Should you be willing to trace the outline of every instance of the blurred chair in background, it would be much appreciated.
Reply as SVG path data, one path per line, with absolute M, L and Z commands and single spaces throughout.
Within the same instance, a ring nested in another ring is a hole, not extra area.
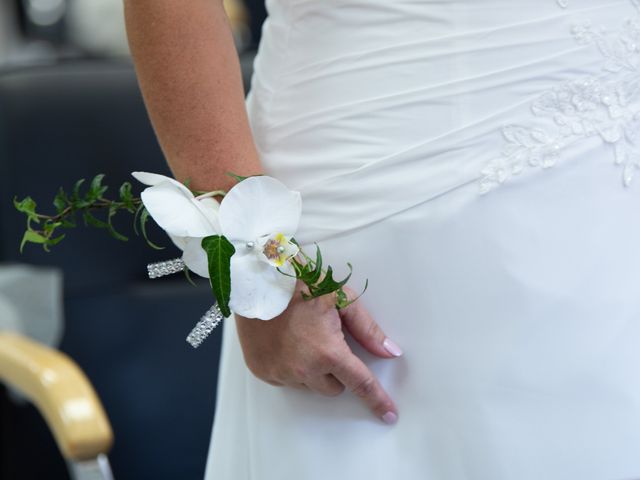
M 35 404 L 46 420 L 67 463 L 73 480 L 113 480 L 107 454 L 113 442 L 112 430 L 100 402 L 86 377 L 73 361 L 63 354 L 18 334 L 0 331 L 0 381 L 26 395 L 28 400 Z M 15 478 L 25 478 L 21 475 Z
M 63 275 L 59 268 L 24 265 L 0 265 L 0 384 L 5 384 L 15 405 L 34 404 L 45 419 L 74 480 L 113 480 L 107 455 L 113 443 L 113 434 L 109 421 L 97 396 L 89 381 L 73 360 L 51 347 L 59 345 L 63 332 Z M 12 471 L 15 478 L 25 478 L 25 472 Z M 11 478 L 4 468 L 2 478 Z M 26 465 L 23 470 L 30 471 Z

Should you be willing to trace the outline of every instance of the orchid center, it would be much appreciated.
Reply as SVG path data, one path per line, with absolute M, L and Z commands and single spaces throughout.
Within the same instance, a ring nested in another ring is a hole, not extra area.
M 276 233 L 266 237 L 262 246 L 261 253 L 262 253 L 261 257 L 266 261 L 272 265 L 278 267 L 282 266 L 288 259 L 296 255 L 299 251 L 299 247 L 288 239 L 283 233 Z

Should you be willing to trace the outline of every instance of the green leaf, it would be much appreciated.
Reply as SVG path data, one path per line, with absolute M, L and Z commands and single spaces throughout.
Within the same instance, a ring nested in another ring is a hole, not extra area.
M 112 218 L 117 212 L 119 207 L 117 203 L 112 203 L 109 208 L 107 219 L 108 225 L 108 229 L 111 236 L 118 240 L 124 241 L 128 241 L 128 237 L 124 236 L 116 230 L 112 223 Z
M 80 188 L 83 183 L 84 183 L 85 179 L 84 178 L 79 180 L 74 184 L 74 186 L 72 190 L 71 201 L 74 202 L 80 199 Z
M 322 272 L 322 256 L 319 248 L 316 243 L 316 259 L 315 261 L 308 256 L 300 249 L 300 252 L 306 260 L 305 264 L 294 258 L 291 263 L 295 269 L 297 278 L 298 278 L 310 287 L 317 282 Z
M 124 182 L 121 186 L 119 190 L 119 194 L 121 202 L 123 203 L 125 207 L 128 211 L 133 213 L 135 209 L 135 206 L 133 202 L 132 190 L 132 186 L 130 182 Z
M 72 193 L 70 200 L 71 200 L 71 205 L 73 209 L 80 209 L 88 207 L 91 205 L 91 202 L 84 199 L 80 193 L 80 189 L 81 185 L 85 182 L 85 178 L 79 180 L 75 183 L 73 188 Z
M 61 223 L 64 228 L 72 228 L 77 226 L 77 225 L 75 217 L 70 215 L 71 216 L 66 216 L 62 219 Z
M 84 210 L 82 214 L 85 225 L 100 228 L 109 228 L 108 223 L 98 219 L 91 214 L 89 210 Z
M 97 174 L 92 180 L 90 184 L 89 189 L 85 198 L 85 202 L 92 204 L 97 200 L 101 198 L 108 188 L 108 186 L 102 186 L 102 180 L 105 175 L 103 174 Z
M 53 203 L 57 213 L 61 214 L 69 204 L 69 200 L 64 190 L 61 186 L 54 199 Z
M 219 308 L 225 317 L 230 316 L 229 301 L 231 288 L 230 269 L 230 262 L 231 256 L 235 253 L 235 249 L 231 243 L 222 235 L 212 235 L 202 239 L 201 245 L 207 254 L 210 285 L 218 303 Z
M 159 246 L 149 240 L 146 230 L 146 224 L 150 216 L 148 211 L 144 208 L 142 208 L 140 216 L 140 226 L 143 236 L 146 241 L 148 245 L 157 250 L 161 250 L 166 247 Z
M 320 249 L 316 243 L 316 259 L 314 263 L 315 269 L 310 277 L 309 281 L 313 284 L 317 282 L 322 272 L 322 257 Z
M 134 231 L 136 235 L 140 235 L 140 233 L 138 229 L 139 217 L 141 213 L 144 208 L 144 204 L 141 202 L 137 208 L 134 215 L 133 221 L 133 225 Z
M 93 195 L 101 196 L 97 194 L 99 193 L 97 192 L 103 192 L 107 190 L 109 186 L 104 186 L 102 185 L 102 181 L 105 176 L 105 174 L 97 174 L 92 180 L 89 188 L 89 192 Z
M 191 276 L 189 268 L 185 265 L 184 269 L 183 270 L 184 273 L 186 278 L 190 284 L 197 287 L 196 283 L 193 280 Z
M 367 290 L 368 284 L 368 279 L 366 279 L 364 288 L 362 292 L 356 297 L 352 300 L 348 301 L 346 293 L 341 289 L 338 292 L 336 306 L 338 309 L 343 308 L 349 305 L 354 302 Z
M 347 264 L 351 272 L 341 281 L 336 281 L 333 277 L 333 272 L 331 266 L 327 267 L 327 271 L 325 276 L 321 282 L 316 286 L 315 286 L 311 292 L 312 296 L 316 297 L 335 291 L 339 289 L 346 284 L 351 275 L 352 268 L 350 263 Z
M 55 229 L 63 225 L 62 221 L 55 222 L 51 219 L 47 219 L 43 225 L 43 230 L 47 237 L 50 237 Z
M 291 260 L 291 264 L 293 267 L 297 278 L 301 277 L 301 274 L 303 270 L 303 266 L 298 262 L 294 259 Z
M 123 235 L 113 228 L 112 228 L 108 230 L 108 231 L 111 236 L 117 240 L 124 241 L 128 241 L 128 237 L 127 237 L 124 235 Z
M 55 238 L 49 238 L 46 243 L 48 245 L 55 245 L 59 243 L 64 237 L 65 239 L 65 234 L 63 234 Z
M 280 270 L 280 267 L 276 267 L 276 270 L 282 274 L 286 276 L 288 276 L 294 278 L 300 278 L 298 274 L 296 274 L 292 275 L 282 270 Z
M 48 239 L 44 236 L 32 230 L 27 230 L 24 234 L 20 246 L 20 253 L 22 253 L 25 244 L 31 242 L 29 243 L 45 244 Z
M 240 182 L 248 178 L 251 178 L 248 176 L 243 176 L 235 174 L 230 172 L 226 172 L 226 174 L 232 177 L 238 182 Z
M 336 307 L 341 308 L 347 302 L 348 298 L 346 294 L 342 288 L 341 288 L 336 291 Z
M 22 200 L 18 201 L 16 196 L 13 200 L 14 206 L 18 211 L 27 215 L 29 221 L 33 221 L 38 224 L 40 221 L 36 212 L 36 203 L 29 195 Z

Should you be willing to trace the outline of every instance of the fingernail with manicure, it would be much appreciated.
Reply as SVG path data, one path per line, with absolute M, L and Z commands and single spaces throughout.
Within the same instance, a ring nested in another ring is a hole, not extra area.
M 392 355 L 396 357 L 400 357 L 403 353 L 402 349 L 395 343 L 391 340 L 388 338 L 386 338 L 383 343 L 384 348 Z
M 398 417 L 397 416 L 394 412 L 390 411 L 388 411 L 382 416 L 382 420 L 387 424 L 391 425 L 396 423 Z

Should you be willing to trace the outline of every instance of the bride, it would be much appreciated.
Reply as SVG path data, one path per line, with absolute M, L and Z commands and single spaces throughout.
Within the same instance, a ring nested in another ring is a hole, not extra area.
M 303 213 L 296 239 L 306 251 L 317 241 L 339 277 L 347 273 L 346 261 L 354 264 L 352 297 L 368 278 L 370 288 L 351 306 L 338 312 L 328 296 L 305 302 L 296 294 L 283 314 L 267 322 L 236 315 L 225 324 L 217 404 L 206 477 L 218 480 L 368 479 L 593 480 L 640 478 L 640 254 L 640 181 L 634 178 L 640 163 L 640 0 L 269 0 L 249 96 L 244 97 L 238 59 L 221 1 L 126 0 L 127 32 L 142 91 L 158 138 L 174 175 L 199 190 L 231 187 L 234 182 L 225 172 L 272 175 L 303 195 Z

